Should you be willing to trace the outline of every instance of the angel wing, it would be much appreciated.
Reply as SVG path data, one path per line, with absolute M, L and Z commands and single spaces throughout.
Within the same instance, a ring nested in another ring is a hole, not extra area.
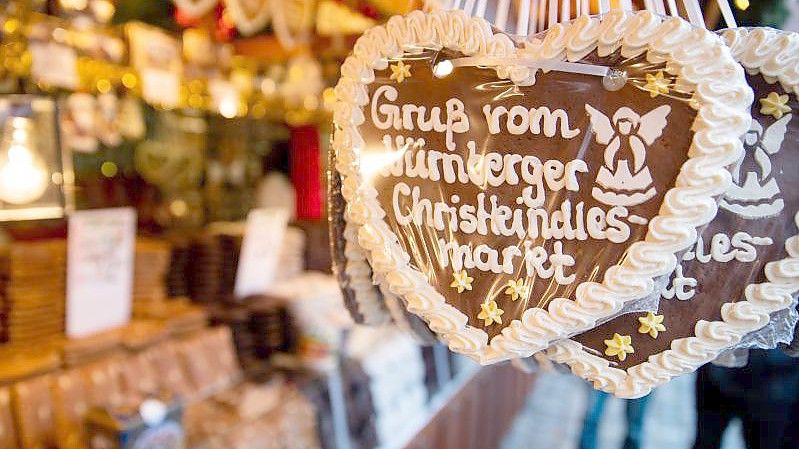
M 587 113 L 589 114 L 591 126 L 595 134 L 597 143 L 604 145 L 607 145 L 611 140 L 615 134 L 615 131 L 609 118 L 604 114 L 586 103 L 585 108 Z
M 671 113 L 671 105 L 663 105 L 649 112 L 641 117 L 640 128 L 639 126 L 638 135 L 650 146 L 655 140 L 661 136 L 667 123 L 666 117 Z
M 787 126 L 792 117 L 792 114 L 786 114 L 766 129 L 761 140 L 761 147 L 770 155 L 777 153 L 780 149 L 787 131 Z

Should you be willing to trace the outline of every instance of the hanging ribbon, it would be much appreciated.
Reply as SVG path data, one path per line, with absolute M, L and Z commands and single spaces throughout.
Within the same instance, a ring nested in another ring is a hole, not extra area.
M 320 138 L 318 129 L 313 125 L 291 128 L 290 174 L 297 194 L 296 200 L 297 214 L 297 219 L 318 219 L 322 217 L 322 174 L 320 164 Z

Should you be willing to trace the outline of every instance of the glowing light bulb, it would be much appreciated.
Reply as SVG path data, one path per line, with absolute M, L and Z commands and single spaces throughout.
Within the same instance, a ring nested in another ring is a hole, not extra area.
M 750 5 L 750 1 L 748 0 L 735 0 L 735 4 L 737 8 L 744 11 L 748 9 Z
M 45 162 L 36 149 L 31 120 L 25 117 L 11 117 L 6 122 L 0 146 L 0 200 L 9 203 L 18 205 L 32 202 L 41 197 L 46 191 L 50 181 L 50 175 Z

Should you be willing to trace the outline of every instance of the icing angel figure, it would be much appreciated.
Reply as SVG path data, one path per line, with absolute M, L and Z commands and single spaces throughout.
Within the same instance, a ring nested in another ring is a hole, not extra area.
M 733 178 L 734 184 L 726 193 L 720 203 L 721 207 L 746 219 L 755 219 L 773 216 L 781 212 L 784 207 L 784 201 L 780 196 L 780 189 L 772 173 L 772 166 L 771 157 L 779 152 L 785 137 L 792 114 L 787 114 L 765 129 L 757 120 L 753 120 L 749 131 L 743 136 L 744 154 L 733 168 Z
M 611 120 L 604 114 L 586 103 L 586 108 L 597 143 L 606 146 L 604 153 L 604 164 L 599 170 L 596 181 L 598 185 L 593 188 L 592 196 L 599 201 L 610 206 L 632 206 L 640 204 L 652 198 L 656 193 L 651 174 L 646 164 L 646 155 L 647 147 L 660 137 L 667 123 L 666 119 L 672 108 L 667 105 L 661 106 L 641 116 L 628 107 L 621 107 L 616 111 Z

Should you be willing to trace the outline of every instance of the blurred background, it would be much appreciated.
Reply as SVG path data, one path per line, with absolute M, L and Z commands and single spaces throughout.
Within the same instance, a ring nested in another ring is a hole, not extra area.
M 481 368 L 436 344 L 411 338 L 400 323 L 369 327 L 353 323 L 332 270 L 326 189 L 332 101 L 340 66 L 360 33 L 394 15 L 436 5 L 410 0 L 6 0 L 0 3 L 0 449 L 354 448 L 520 448 L 632 447 L 681 449 L 691 447 L 695 435 L 694 376 L 686 376 L 656 391 L 637 422 L 630 425 L 630 403 L 608 397 L 604 411 L 588 384 L 568 374 L 529 374 L 508 365 Z M 733 5 L 739 25 L 765 25 L 799 31 L 799 2 L 791 0 L 736 0 Z M 724 432 L 723 449 L 745 447 L 740 424 Z M 708 28 L 721 28 L 716 2 L 703 2 Z M 266 208 L 284 213 L 261 217 L 249 212 Z M 581 442 L 587 427 L 594 426 L 594 442 Z M 73 263 L 86 271 L 66 270 Z

